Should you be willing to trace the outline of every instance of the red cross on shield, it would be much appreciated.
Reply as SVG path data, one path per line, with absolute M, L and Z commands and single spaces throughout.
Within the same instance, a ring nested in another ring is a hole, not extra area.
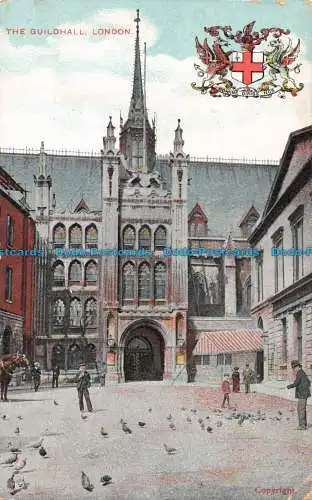
M 264 74 L 264 56 L 263 52 L 254 52 L 246 51 L 242 52 L 234 51 L 231 57 L 231 70 L 232 78 L 239 81 L 245 85 L 249 85 L 257 81 L 262 79 Z

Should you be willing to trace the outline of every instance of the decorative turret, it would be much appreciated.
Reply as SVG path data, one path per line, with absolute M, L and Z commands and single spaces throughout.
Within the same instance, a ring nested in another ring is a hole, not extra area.
M 52 181 L 50 175 L 46 176 L 46 154 L 44 150 L 44 141 L 41 142 L 39 157 L 39 173 L 38 177 L 34 175 L 34 181 L 36 188 L 36 204 L 37 216 L 41 217 L 49 215 L 50 210 L 50 189 L 52 185 Z
M 112 123 L 112 118 L 110 115 L 109 120 L 109 122 L 107 128 L 107 136 L 103 138 L 103 152 L 104 154 L 108 154 L 110 153 L 114 154 L 115 150 L 116 136 L 115 138 L 114 132 L 115 128 Z
M 184 141 L 182 136 L 183 132 L 183 130 L 180 125 L 181 120 L 179 118 L 178 120 L 178 126 L 176 130 L 175 130 L 174 149 L 174 155 L 176 156 L 180 154 L 184 156 L 183 148 L 184 144 Z
M 136 24 L 135 56 L 134 62 L 133 85 L 128 117 L 124 124 L 121 119 L 120 128 L 120 151 L 126 160 L 129 170 L 147 172 L 151 172 L 154 168 L 156 156 L 155 149 L 155 133 L 149 122 L 145 105 L 146 97 L 144 93 L 142 78 L 140 50 L 139 23 L 140 23 L 139 10 L 137 10 L 137 14 L 134 20 Z

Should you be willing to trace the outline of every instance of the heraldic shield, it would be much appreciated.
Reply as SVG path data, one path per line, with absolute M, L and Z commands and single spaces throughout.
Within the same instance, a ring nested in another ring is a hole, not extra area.
M 242 52 L 234 51 L 231 56 L 231 74 L 232 78 L 246 85 L 250 85 L 257 81 L 261 80 L 264 76 L 264 56 L 263 52 L 250 51 L 246 51 Z

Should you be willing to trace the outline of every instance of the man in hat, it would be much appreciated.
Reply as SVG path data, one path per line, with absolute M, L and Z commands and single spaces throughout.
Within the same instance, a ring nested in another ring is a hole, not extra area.
M 243 379 L 245 386 L 245 393 L 249 393 L 250 391 L 251 373 L 251 371 L 249 367 L 249 364 L 246 364 L 246 367 L 243 373 Z
M 311 383 L 305 372 L 303 370 L 301 364 L 296 360 L 291 361 L 291 366 L 296 376 L 295 381 L 287 386 L 287 389 L 295 388 L 295 396 L 298 400 L 298 406 L 297 406 L 299 425 L 297 430 L 307 430 L 307 419 L 306 412 L 307 402 L 307 398 L 311 396 L 310 387 Z
M 78 377 L 77 388 L 79 401 L 79 405 L 80 411 L 84 411 L 84 403 L 83 398 L 85 398 L 88 411 L 91 412 L 93 411 L 89 393 L 89 389 L 91 385 L 91 377 L 87 370 L 87 368 L 85 364 L 81 364 L 80 367 L 80 371 Z

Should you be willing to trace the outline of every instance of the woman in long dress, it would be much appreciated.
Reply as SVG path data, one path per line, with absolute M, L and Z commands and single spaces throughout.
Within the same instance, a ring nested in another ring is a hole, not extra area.
M 239 368 L 235 367 L 233 372 L 232 374 L 233 392 L 240 392 L 240 377 Z

